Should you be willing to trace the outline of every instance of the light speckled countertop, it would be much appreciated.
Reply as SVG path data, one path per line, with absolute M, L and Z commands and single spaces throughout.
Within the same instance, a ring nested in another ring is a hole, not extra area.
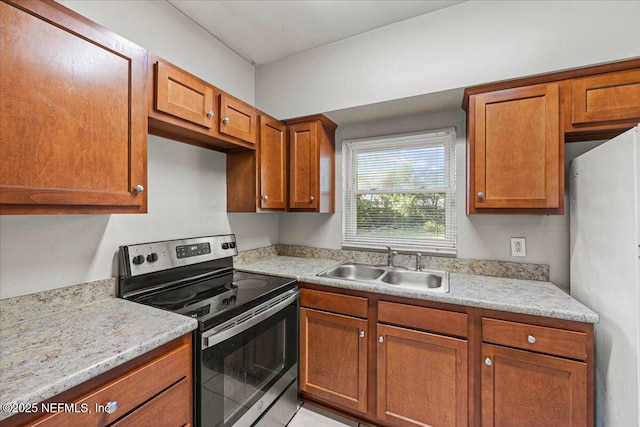
M 33 312 L 30 318 L 11 321 L 7 315 L 0 325 L 0 404 L 35 404 L 41 402 L 164 344 L 197 328 L 197 321 L 188 317 L 116 298 L 111 297 L 38 317 Z M 0 410 L 0 421 L 14 414 Z M 7 303 L 2 305 L 3 310 L 9 311 L 8 307 L 16 305 Z
M 591 323 L 597 323 L 599 319 L 597 314 L 577 301 L 550 282 L 500 278 L 484 276 L 450 273 L 450 293 L 442 293 L 399 288 L 394 286 L 373 284 L 349 280 L 334 279 L 316 276 L 317 274 L 339 263 L 337 260 L 275 256 L 237 265 L 236 268 L 249 271 L 294 277 L 303 282 L 339 288 L 448 303 L 569 320 Z

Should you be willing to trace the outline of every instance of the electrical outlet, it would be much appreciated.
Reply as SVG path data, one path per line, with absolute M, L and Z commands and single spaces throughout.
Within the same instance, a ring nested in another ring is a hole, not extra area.
M 523 237 L 511 237 L 511 256 L 516 257 L 526 257 L 526 239 Z

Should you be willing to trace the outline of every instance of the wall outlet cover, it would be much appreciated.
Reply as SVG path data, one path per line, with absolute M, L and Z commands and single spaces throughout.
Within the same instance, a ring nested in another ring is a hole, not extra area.
M 511 256 L 516 257 L 526 257 L 526 239 L 523 237 L 511 237 Z

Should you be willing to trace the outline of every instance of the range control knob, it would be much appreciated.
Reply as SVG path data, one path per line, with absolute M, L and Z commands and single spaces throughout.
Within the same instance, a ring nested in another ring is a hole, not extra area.
M 235 295 L 233 295 L 229 297 L 229 301 L 231 304 L 235 303 L 235 302 L 237 299 Z
M 146 260 L 151 263 L 157 261 L 158 259 L 158 254 L 156 253 L 152 253 L 147 255 Z
M 138 255 L 134 257 L 133 256 L 132 262 L 133 264 L 138 265 L 143 264 L 145 260 L 144 256 L 142 255 Z
M 228 298 L 224 298 L 222 301 L 222 305 L 229 305 L 230 301 Z
M 229 248 L 236 248 L 236 243 L 234 242 L 229 242 Z
M 223 243 L 222 244 L 222 249 L 224 250 L 229 249 L 229 243 L 225 242 Z

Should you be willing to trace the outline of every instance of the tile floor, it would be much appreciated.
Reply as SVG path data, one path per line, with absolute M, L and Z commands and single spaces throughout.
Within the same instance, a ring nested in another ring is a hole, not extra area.
M 303 405 L 289 423 L 287 427 L 367 427 L 366 425 L 350 420 L 343 418 L 310 405 Z

